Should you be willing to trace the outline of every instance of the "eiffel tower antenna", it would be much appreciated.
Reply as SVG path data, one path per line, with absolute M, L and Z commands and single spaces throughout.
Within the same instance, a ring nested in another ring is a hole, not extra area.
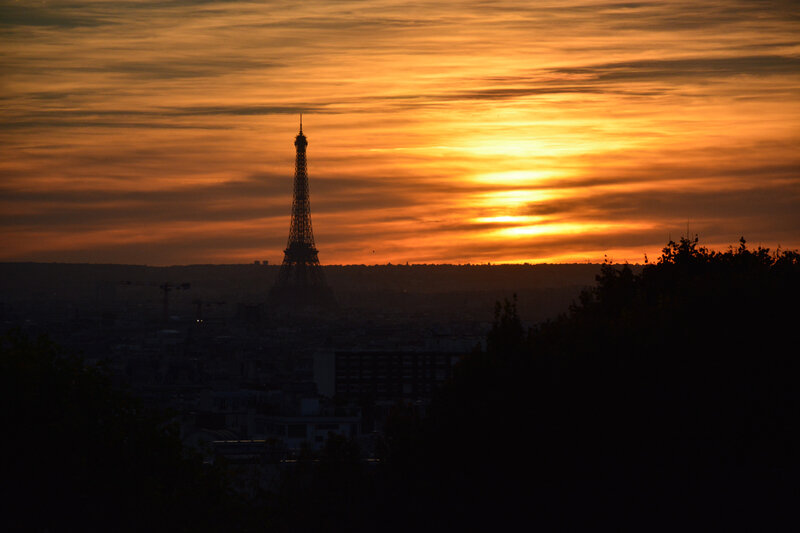
M 293 197 L 289 236 L 283 259 L 276 282 L 271 291 L 270 298 L 273 304 L 280 307 L 300 308 L 312 306 L 330 307 L 335 305 L 333 295 L 325 280 L 315 244 L 312 228 L 306 157 L 307 140 L 302 130 L 302 114 L 300 120 L 300 129 L 295 139 L 296 154 Z

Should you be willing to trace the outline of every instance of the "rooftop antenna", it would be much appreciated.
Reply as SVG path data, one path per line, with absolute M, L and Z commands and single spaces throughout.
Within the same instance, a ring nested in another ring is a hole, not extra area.
M 300 113 L 300 129 L 299 133 L 301 134 L 303 133 L 302 128 L 302 113 Z

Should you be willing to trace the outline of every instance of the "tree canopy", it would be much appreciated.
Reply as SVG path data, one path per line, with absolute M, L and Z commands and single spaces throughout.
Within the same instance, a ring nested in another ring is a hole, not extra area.
M 798 411 L 800 399 L 795 385 L 800 377 L 795 329 L 800 317 L 800 255 L 793 251 L 749 250 L 743 238 L 737 247 L 719 253 L 699 246 L 697 238 L 668 243 L 659 259 L 636 274 L 630 267 L 603 266 L 595 286 L 584 291 L 568 313 L 525 332 L 513 301 L 500 305 L 485 350 L 468 355 L 459 365 L 452 381 L 435 402 L 422 431 L 425 450 L 409 456 L 407 468 L 417 469 L 421 499 L 419 522 L 427 515 L 441 516 L 441 509 L 464 509 L 450 518 L 458 523 L 496 527 L 497 521 L 520 516 L 551 527 L 576 521 L 584 526 L 611 519 L 619 527 L 644 519 L 677 519 L 694 509 L 710 520 L 760 520 L 788 507 L 788 480 L 798 473 Z
M 182 447 L 176 430 L 163 415 L 147 411 L 133 397 L 112 387 L 106 373 L 84 365 L 80 358 L 65 352 L 46 338 L 31 339 L 16 330 L 0 337 L 0 386 L 5 449 L 3 475 L 6 488 L 4 521 L 12 530 L 41 531 L 212 531 L 246 529 L 248 518 L 229 490 L 223 476 Z

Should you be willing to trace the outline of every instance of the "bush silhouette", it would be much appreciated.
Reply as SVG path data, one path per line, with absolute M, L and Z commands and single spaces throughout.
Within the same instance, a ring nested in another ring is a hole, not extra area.
M 210 468 L 182 448 L 175 428 L 167 424 L 164 416 L 149 412 L 130 396 L 112 388 L 104 372 L 84 366 L 80 359 L 67 353 L 45 338 L 31 340 L 16 330 L 0 337 L 0 372 L 3 418 L 6 423 L 4 483 L 6 487 L 4 521 L 13 531 L 200 531 L 242 529 L 247 525 L 248 516 L 232 495 L 221 473 Z
M 584 291 L 569 312 L 524 334 L 513 302 L 501 304 L 485 350 L 464 357 L 451 382 L 434 404 L 422 431 L 424 465 L 418 466 L 418 502 L 407 507 L 421 509 L 413 523 L 436 522 L 446 508 L 453 526 L 496 528 L 499 521 L 521 518 L 550 527 L 596 525 L 606 520 L 621 528 L 654 517 L 678 521 L 693 509 L 713 523 L 765 520 L 789 509 L 789 480 L 798 473 L 798 357 L 793 332 L 799 322 L 797 303 L 800 299 L 800 254 L 790 251 L 749 250 L 744 241 L 722 253 L 699 246 L 697 238 L 668 243 L 657 262 L 634 274 L 632 268 L 604 265 L 594 287 Z

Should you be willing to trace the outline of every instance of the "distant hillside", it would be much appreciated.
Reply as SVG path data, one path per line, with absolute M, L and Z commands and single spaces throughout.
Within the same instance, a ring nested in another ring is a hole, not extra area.
M 518 294 L 521 314 L 528 321 L 539 321 L 565 310 L 582 288 L 593 284 L 600 269 L 599 264 L 560 264 L 554 265 L 336 265 L 323 267 L 327 279 L 342 308 L 380 309 L 404 313 L 442 313 L 484 320 L 491 315 L 494 302 Z M 192 301 L 225 301 L 232 314 L 237 303 L 265 303 L 278 271 L 279 265 L 244 264 L 155 267 L 136 265 L 46 263 L 0 263 L 0 302 L 13 308 L 17 304 L 65 303 L 87 306 L 133 301 L 157 301 L 163 296 L 159 286 L 165 283 L 178 284 L 189 283 L 192 289 L 172 295 L 176 311 L 182 305 L 188 307 Z
M 594 276 L 599 273 L 600 264 L 544 264 L 539 265 L 335 265 L 323 267 L 329 283 L 334 289 L 355 290 L 375 289 L 380 290 L 402 290 L 431 293 L 468 290 L 550 288 L 594 283 Z M 100 283 L 137 283 L 192 282 L 211 287 L 224 286 L 258 293 L 271 286 L 278 271 L 279 265 L 240 264 L 224 265 L 196 265 L 161 267 L 133 265 L 58 263 L 0 263 L 0 290 L 12 293 L 23 288 L 45 291 L 67 292 L 78 287 L 94 286 Z

